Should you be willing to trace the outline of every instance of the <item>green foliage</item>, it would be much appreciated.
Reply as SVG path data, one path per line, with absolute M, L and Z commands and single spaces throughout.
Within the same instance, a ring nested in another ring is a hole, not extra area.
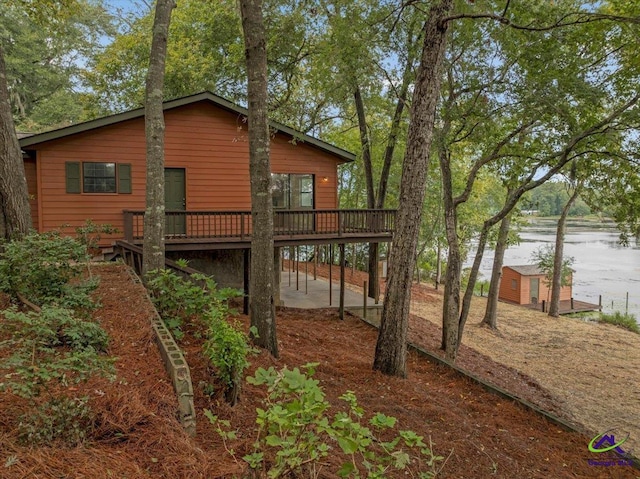
M 21 131 L 39 131 L 46 128 L 66 126 L 86 119 L 84 104 L 90 93 L 79 92 L 78 84 L 87 60 L 103 49 L 101 44 L 106 36 L 112 33 L 111 19 L 99 3 L 91 0 L 40 1 L 10 0 L 0 2 L 0 38 L 6 63 L 11 105 L 17 128 Z
M 118 229 L 109 224 L 96 224 L 91 219 L 87 219 L 83 225 L 75 228 L 75 233 L 76 231 L 78 241 L 86 247 L 90 251 L 95 250 L 98 248 L 101 237 L 105 234 L 114 234 L 119 232 Z
M 97 279 L 79 281 L 84 269 L 84 264 L 88 259 L 86 246 L 67 236 L 62 236 L 58 231 L 39 234 L 32 233 L 17 241 L 11 241 L 4 246 L 4 252 L 0 257 L 0 277 L 5 278 L 0 283 L 1 290 L 13 296 L 22 295 L 37 305 L 53 304 L 79 310 L 88 311 L 96 307 L 89 294 L 97 287 Z
M 0 390 L 10 390 L 15 394 L 24 398 L 36 397 L 53 382 L 64 386 L 84 381 L 95 375 L 112 376 L 112 360 L 99 353 L 106 350 L 108 339 L 106 332 L 97 324 L 93 322 L 75 318 L 70 310 L 45 306 L 40 313 L 24 313 L 8 310 L 3 313 L 5 319 L 0 324 L 0 336 L 8 338 L 0 342 L 0 350 L 8 351 L 9 355 L 0 362 L 0 369 L 3 373 L 3 380 L 0 384 Z
M 192 280 L 186 279 L 169 269 L 150 271 L 146 279 L 146 285 L 155 306 L 166 325 L 178 340 L 183 337 L 182 325 L 193 316 L 207 310 L 214 298 L 211 292 L 216 290 L 214 280 L 204 275 L 197 274 L 191 276 Z
M 330 406 L 317 380 L 311 378 L 315 365 L 306 365 L 308 377 L 297 368 L 290 370 L 286 368 L 278 372 L 273 368 L 257 370 L 254 377 L 247 378 L 248 383 L 268 386 L 268 394 L 265 401 L 266 409 L 257 408 L 258 439 L 254 445 L 254 452 L 244 458 L 252 468 L 267 467 L 267 475 L 271 478 L 282 477 L 291 472 L 303 472 L 302 465 L 312 469 L 317 461 L 328 455 L 329 447 L 326 443 L 327 435 L 330 425 L 325 413 Z M 268 467 L 263 464 L 264 458 L 262 454 L 270 448 L 274 448 L 276 452 L 273 466 Z
M 267 370 L 261 368 L 256 371 L 255 376 L 246 379 L 252 384 L 268 386 L 268 392 L 265 402 L 266 409 L 257 409 L 258 436 L 252 452 L 242 457 L 253 470 L 262 470 L 270 479 L 294 475 L 300 477 L 317 477 L 316 465 L 336 446 L 349 458 L 336 473 L 341 477 L 366 478 L 383 478 L 390 470 L 401 470 L 412 477 L 429 478 L 434 476 L 436 465 L 443 458 L 437 455 L 424 443 L 423 438 L 412 431 L 399 431 L 395 433 L 396 419 L 380 413 L 374 414 L 369 421 L 365 421 L 365 412 L 358 404 L 354 393 L 350 391 L 340 397 L 347 405 L 346 411 L 339 411 L 331 418 L 327 413 L 330 406 L 318 381 L 312 378 L 316 364 L 307 364 L 302 372 L 297 368 L 277 371 L 272 367 Z M 234 438 L 233 433 L 226 432 L 229 426 L 207 411 L 207 415 L 225 441 Z M 388 435 L 394 436 L 387 440 L 381 438 Z
M 598 317 L 598 322 L 603 323 L 612 324 L 623 328 L 635 333 L 640 334 L 640 326 L 637 321 L 635 315 L 627 313 L 622 313 L 617 311 L 611 314 L 601 313 L 599 319 Z
M 536 211 L 538 216 L 559 216 L 561 213 L 570 196 L 565 183 L 558 181 L 549 181 L 532 190 L 522 204 L 525 209 Z M 591 208 L 579 197 L 569 211 L 569 216 L 585 216 L 591 214 Z
M 147 278 L 147 287 L 154 303 L 161 317 L 176 339 L 180 340 L 184 336 L 183 325 L 197 315 L 204 322 L 206 339 L 203 348 L 204 355 L 216 369 L 218 376 L 225 385 L 225 396 L 232 405 L 237 401 L 242 375 L 248 364 L 247 356 L 251 350 L 247 336 L 235 325 L 230 324 L 225 320 L 232 312 L 229 307 L 228 300 L 241 294 L 238 290 L 229 288 L 217 289 L 215 281 L 208 276 L 198 273 L 192 274 L 188 280 L 168 269 L 151 271 Z M 178 264 L 186 266 L 184 261 Z M 211 389 L 208 384 L 204 387 Z
M 533 262 L 538 266 L 545 276 L 544 280 L 548 287 L 553 281 L 555 249 L 551 244 L 547 244 L 540 247 L 532 253 L 531 260 Z M 562 262 L 561 281 L 561 286 L 566 286 L 570 284 L 572 271 L 571 267 L 575 261 L 575 258 L 571 257 L 564 257 Z
M 474 289 L 474 294 L 481 296 L 483 296 L 487 295 L 489 290 L 490 282 L 489 280 L 480 280 L 475 282 Z
M 18 436 L 20 442 L 28 445 L 49 444 L 53 441 L 62 441 L 65 445 L 74 446 L 84 442 L 88 432 L 91 428 L 93 423 L 93 414 L 87 403 L 88 398 L 72 398 L 61 396 L 50 400 L 39 406 L 36 411 L 19 417 Z
M 203 346 L 204 355 L 215 368 L 220 379 L 225 385 L 225 397 L 232 406 L 236 403 L 239 393 L 243 374 L 249 363 L 247 358 L 249 353 L 253 351 L 249 344 L 249 338 L 240 329 L 238 324 L 229 324 L 221 315 L 228 316 L 228 309 L 223 301 L 219 306 L 206 312 L 203 318 L 207 326 L 206 340 Z

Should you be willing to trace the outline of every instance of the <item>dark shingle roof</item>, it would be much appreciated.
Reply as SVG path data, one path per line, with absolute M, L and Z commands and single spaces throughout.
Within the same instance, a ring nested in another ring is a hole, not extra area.
M 144 107 L 117 114 L 30 136 L 20 139 L 20 145 L 23 149 L 40 143 L 61 138 L 132 119 L 144 116 Z M 356 155 L 346 150 L 303 133 L 278 122 L 269 121 L 271 128 L 291 136 L 298 142 L 306 143 L 338 157 L 345 161 L 350 162 L 355 160 Z M 248 113 L 247 109 L 231 102 L 210 92 L 203 92 L 197 94 L 164 102 L 163 109 L 168 110 L 202 101 L 207 101 L 225 110 L 246 116 Z
M 511 269 L 524 276 L 530 276 L 543 275 L 544 273 L 538 265 L 508 265 L 507 267 Z

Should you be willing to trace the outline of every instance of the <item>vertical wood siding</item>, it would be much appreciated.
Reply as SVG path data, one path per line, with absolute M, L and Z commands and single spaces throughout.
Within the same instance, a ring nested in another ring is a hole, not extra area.
M 502 275 L 499 292 L 499 299 L 502 300 L 522 305 L 520 292 L 522 279 L 518 273 L 508 267 L 503 267 L 502 271 Z M 512 290 L 512 281 L 517 280 L 516 288 Z
M 539 292 L 538 301 L 539 305 L 543 301 L 548 301 L 550 298 L 550 292 L 548 287 L 545 282 L 544 275 L 528 276 L 524 276 L 505 265 L 502 271 L 502 276 L 499 293 L 499 299 L 518 304 L 530 304 L 530 286 L 532 278 L 539 278 Z M 560 300 L 569 300 L 572 296 L 572 286 L 568 285 L 561 289 Z M 516 280 L 517 284 L 516 289 L 512 289 L 512 280 Z M 572 276 L 569 282 L 572 283 Z
M 540 284 L 540 293 L 539 302 L 540 304 L 543 300 L 547 302 L 551 299 L 551 294 L 550 287 L 546 285 L 545 279 L 543 274 L 539 276 Z M 570 284 L 561 288 L 560 295 L 560 301 L 570 300 L 572 296 L 572 275 L 569 280 Z
M 98 223 L 109 223 L 123 231 L 123 209 L 145 209 L 145 143 L 143 118 L 138 118 L 35 146 L 42 180 L 40 187 L 41 203 L 41 229 L 45 231 L 57 228 L 64 223 L 76 227 L 89 218 Z M 250 198 L 248 138 L 246 124 L 241 116 L 228 112 L 206 102 L 202 102 L 166 111 L 165 167 L 185 168 L 187 191 L 186 206 L 187 210 L 250 210 Z M 288 136 L 278 132 L 271 140 L 271 164 L 273 173 L 302 173 L 315 175 L 315 209 L 337 209 L 337 166 L 341 161 L 337 157 L 301 142 L 294 144 Z M 131 163 L 132 194 L 67 194 L 65 190 L 65 161 Z M 325 176 L 329 181 L 321 181 Z

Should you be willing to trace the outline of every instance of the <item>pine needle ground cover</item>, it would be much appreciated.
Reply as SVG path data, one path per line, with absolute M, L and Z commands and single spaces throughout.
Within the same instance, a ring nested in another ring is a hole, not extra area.
M 197 385 L 211 383 L 211 372 L 202 353 L 202 341 L 187 330 L 182 345 L 190 365 L 195 388 L 198 423 L 197 435 L 193 440 L 182 432 L 175 416 L 176 400 L 152 338 L 149 323 L 151 311 L 140 285 L 133 282 L 124 267 L 114 265 L 97 268 L 96 273 L 101 278 L 98 290 L 101 306 L 95 313 L 110 337 L 109 354 L 116 358 L 116 381 L 111 382 L 98 378 L 82 386 L 98 418 L 90 438 L 82 446 L 68 447 L 53 444 L 42 447 L 23 447 L 17 443 L 16 400 L 9 394 L 0 394 L 0 476 L 8 479 L 30 477 L 48 478 L 61 477 L 195 478 L 240 477 L 245 466 L 226 453 L 224 443 L 204 414 L 206 408 L 228 422 L 237 433 L 231 446 L 238 457 L 251 452 L 255 436 L 256 408 L 262 406 L 266 393 L 263 386 L 244 383 L 239 404 L 229 407 L 221 394 L 206 392 Z M 254 375 L 257 368 L 299 367 L 310 362 L 318 363 L 314 377 L 322 386 L 328 402 L 338 411 L 345 391 L 353 391 L 364 411 L 376 411 L 396 418 L 400 426 L 431 439 L 435 452 L 447 459 L 438 477 L 635 477 L 634 471 L 617 467 L 615 471 L 589 467 L 587 446 L 591 437 L 564 431 L 536 415 L 497 397 L 444 368 L 436 366 L 415 355 L 411 355 L 408 381 L 386 377 L 371 370 L 376 331 L 351 316 L 340 322 L 336 310 L 282 310 L 278 315 L 278 331 L 282 357 L 276 361 L 264 353 L 253 356 L 246 375 Z M 318 470 L 319 477 L 333 478 L 344 459 L 337 454 L 329 454 Z M 490 374 L 501 369 L 506 376 L 509 370 L 479 353 L 475 360 Z M 514 386 L 532 381 L 512 370 Z M 249 319 L 240 315 L 239 320 L 247 328 Z M 556 406 L 563 412 L 563 403 L 559 401 Z

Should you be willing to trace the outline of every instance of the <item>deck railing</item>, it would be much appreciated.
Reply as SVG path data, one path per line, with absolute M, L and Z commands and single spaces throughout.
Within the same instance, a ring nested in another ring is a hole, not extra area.
M 278 210 L 274 212 L 274 237 L 285 236 L 292 237 L 310 235 L 331 235 L 340 236 L 352 234 L 391 234 L 394 228 L 395 210 L 376 209 L 368 210 L 339 210 Z M 241 241 L 250 240 L 252 230 L 251 211 L 166 211 L 166 234 L 168 239 L 201 239 L 222 238 L 237 239 Z M 124 210 L 124 236 L 127 241 L 142 240 L 144 232 L 144 211 Z

